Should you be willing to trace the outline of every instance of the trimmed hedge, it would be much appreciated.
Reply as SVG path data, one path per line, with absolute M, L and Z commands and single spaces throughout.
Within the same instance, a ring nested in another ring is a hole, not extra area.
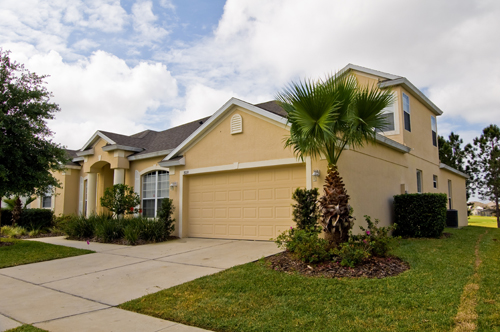
M 394 196 L 395 219 L 396 227 L 393 235 L 407 237 L 440 237 L 446 225 L 447 194 L 432 194 L 426 193 L 424 194 L 407 194 Z
M 51 227 L 53 223 L 54 215 L 52 210 L 46 209 L 23 209 L 19 220 L 17 226 L 23 227 L 27 229 L 41 229 Z M 12 225 L 12 210 L 2 209 L 1 214 L 1 226 Z

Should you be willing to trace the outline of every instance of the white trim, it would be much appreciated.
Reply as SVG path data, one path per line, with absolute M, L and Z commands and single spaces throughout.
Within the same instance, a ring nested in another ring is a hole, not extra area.
M 79 194 L 79 204 L 78 211 L 79 215 L 83 215 L 83 208 L 84 202 L 83 198 L 84 192 L 84 179 L 81 175 L 80 177 L 80 181 Z
M 161 161 L 159 164 L 159 165 L 164 167 L 175 166 L 181 166 L 185 165 L 185 157 L 181 157 L 183 158 L 169 160 L 167 161 Z
M 97 137 L 99 137 L 105 140 L 110 144 L 118 144 L 112 140 L 105 135 L 101 132 L 100 131 L 96 131 L 92 136 L 85 144 L 80 150 L 81 151 L 88 149 L 86 148 L 94 143 L 95 143 Z
M 464 178 L 469 179 L 469 176 L 466 174 L 457 170 L 456 169 L 449 166 L 443 163 L 440 163 L 440 169 L 444 169 L 449 171 Z
M 387 73 L 360 66 L 349 63 L 349 64 L 339 71 L 339 75 L 349 70 L 353 70 L 384 78 L 391 80 L 401 78 L 401 76 L 394 75 Z
M 141 198 L 141 190 L 140 185 L 141 183 L 140 178 L 140 174 L 138 170 L 135 170 L 134 179 L 134 190 Z
M 178 231 L 178 237 L 181 238 L 183 237 L 182 229 L 183 221 L 183 172 L 181 171 L 179 175 L 179 212 Z
M 132 152 L 140 152 L 144 150 L 143 148 L 134 147 L 121 145 L 117 144 L 112 144 L 114 145 L 107 145 L 102 148 L 103 151 L 109 151 L 120 150 Z
M 139 176 L 141 176 L 147 173 L 154 171 L 158 171 L 158 170 L 170 172 L 168 167 L 163 167 L 158 164 L 156 164 L 154 165 L 144 169 L 141 171 L 137 171 Z
M 85 158 L 83 157 L 76 157 L 71 160 L 74 162 L 84 161 Z
M 395 141 L 382 135 L 378 133 L 376 135 L 376 141 L 381 144 L 404 153 L 409 153 L 411 150 L 411 148 Z
M 94 155 L 95 151 L 94 152 L 94 148 L 90 148 L 92 149 L 83 150 L 75 153 L 80 157 L 91 155 Z
M 140 155 L 133 155 L 128 157 L 128 160 L 132 161 L 135 160 L 145 159 L 159 156 L 163 155 L 167 155 L 174 149 L 169 149 L 167 150 L 163 150 L 149 153 L 145 153 Z
M 72 165 L 65 165 L 65 167 L 64 165 L 65 169 L 74 169 L 79 170 L 83 167 L 80 166 Z
M 394 130 L 381 132 L 379 133 L 385 136 L 397 135 L 400 134 L 399 110 L 399 101 L 397 92 L 393 91 L 394 101 L 392 105 L 382 110 L 382 114 L 385 114 L 392 113 L 394 117 Z
M 286 125 L 288 121 L 284 118 L 275 114 L 243 101 L 235 98 L 232 98 L 227 102 L 202 125 L 187 138 L 168 155 L 162 160 L 165 161 L 169 160 L 178 155 L 187 146 L 201 135 L 210 129 L 211 125 L 220 117 L 230 110 L 233 106 L 237 106 L 241 107 L 258 114 L 276 121 L 277 122 Z
M 306 160 L 306 188 L 307 190 L 311 190 L 312 188 L 312 164 L 311 157 L 307 156 L 305 162 Z
M 437 106 L 409 81 L 405 77 L 401 77 L 396 79 L 388 81 L 383 81 L 378 84 L 379 88 L 391 87 L 392 86 L 401 85 L 407 89 L 413 96 L 428 108 L 436 115 L 441 115 L 444 113 Z

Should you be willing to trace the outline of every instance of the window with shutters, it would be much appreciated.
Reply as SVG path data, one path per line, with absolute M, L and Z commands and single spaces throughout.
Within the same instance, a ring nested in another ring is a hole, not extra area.
M 236 114 L 232 116 L 231 121 L 231 134 L 236 134 L 241 133 L 243 132 L 242 121 L 242 117 L 238 114 Z

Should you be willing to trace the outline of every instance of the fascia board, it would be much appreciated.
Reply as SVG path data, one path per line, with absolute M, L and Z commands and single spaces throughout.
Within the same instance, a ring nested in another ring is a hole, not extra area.
M 435 115 L 442 115 L 443 113 L 437 106 L 409 81 L 406 78 L 402 77 L 394 80 L 381 82 L 378 84 L 379 88 L 391 87 L 392 86 L 401 85 L 405 87 L 411 94 L 432 111 Z
M 80 157 L 91 155 L 95 154 L 94 153 L 94 148 L 92 148 L 87 150 L 76 152 L 76 154 Z
M 456 169 L 449 166 L 443 163 L 440 163 L 440 169 L 445 169 L 455 174 L 465 178 L 468 179 L 469 179 L 469 176 L 466 174 L 457 170 Z
M 84 157 L 77 157 L 72 159 L 73 162 L 77 162 L 84 161 Z
M 145 159 L 155 157 L 164 155 L 165 156 L 169 154 L 174 149 L 167 149 L 169 150 L 155 151 L 157 152 L 146 153 L 139 155 L 133 155 L 126 158 L 130 161 Z
M 288 124 L 287 123 L 287 119 L 265 110 L 248 103 L 236 98 L 232 98 L 227 102 L 220 108 L 201 126 L 195 131 L 178 146 L 162 160 L 167 161 L 174 157 L 192 142 L 207 131 L 211 126 L 214 122 L 222 116 L 233 106 L 239 106 L 246 109 L 273 120 L 284 125 Z
M 398 76 L 375 70 L 352 64 L 349 63 L 349 64 L 339 71 L 339 75 L 347 71 L 352 70 L 358 71 L 364 73 L 392 80 L 400 78 L 402 76 Z
M 162 161 L 158 163 L 160 166 L 165 167 L 180 166 L 185 165 L 185 157 L 183 157 L 178 159 L 172 160 Z
M 376 135 L 376 141 L 381 144 L 386 146 L 404 153 L 409 153 L 411 150 L 411 148 L 395 141 L 384 136 L 378 133 Z
M 107 151 L 122 150 L 132 152 L 140 152 L 144 150 L 145 149 L 141 148 L 127 146 L 115 144 L 111 145 L 108 145 L 103 147 L 102 149 L 103 151 Z
M 83 167 L 80 166 L 72 165 L 65 165 L 64 167 L 67 169 L 75 169 L 79 170 Z
M 115 145 L 116 143 L 108 137 L 99 131 L 96 131 L 93 135 L 85 144 L 80 150 L 80 151 L 84 151 L 85 150 L 94 143 L 97 139 L 99 137 L 105 140 L 110 144 Z

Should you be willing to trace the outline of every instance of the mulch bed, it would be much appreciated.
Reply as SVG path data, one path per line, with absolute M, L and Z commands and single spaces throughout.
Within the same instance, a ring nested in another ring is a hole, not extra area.
M 100 241 L 99 239 L 95 237 L 90 239 L 85 239 L 77 238 L 67 237 L 68 240 L 85 241 L 101 243 L 115 244 L 122 245 L 130 245 L 127 240 L 123 238 L 119 239 L 109 242 Z M 149 244 L 156 243 L 163 243 L 161 242 L 155 242 L 140 240 L 138 240 L 133 246 Z M 178 237 L 174 236 L 169 236 L 164 242 L 166 242 L 172 240 L 179 239 Z
M 296 259 L 288 252 L 284 252 L 265 258 L 268 267 L 274 270 L 289 273 L 297 273 L 304 276 L 334 278 L 377 278 L 379 279 L 387 277 L 395 276 L 409 269 L 409 265 L 396 257 L 373 257 L 354 268 L 342 267 L 338 262 L 326 262 L 318 264 L 309 264 Z

